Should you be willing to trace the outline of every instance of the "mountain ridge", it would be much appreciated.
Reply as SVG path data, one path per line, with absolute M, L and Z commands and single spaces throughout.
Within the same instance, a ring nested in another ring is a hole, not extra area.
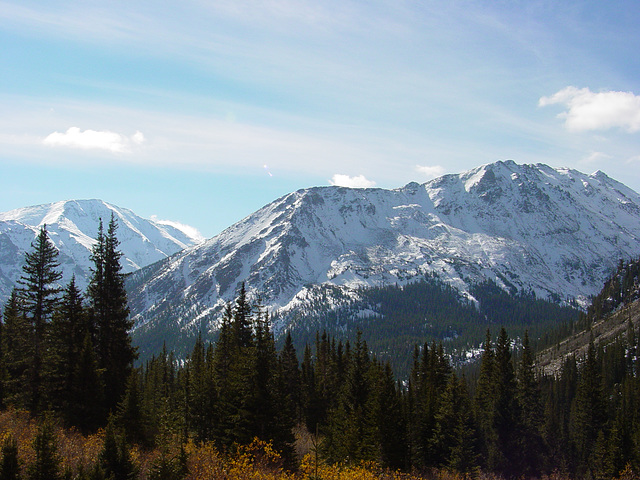
M 96 199 L 84 200 L 65 200 L 57 202 L 20 208 L 0 213 L 0 299 L 4 302 L 21 274 L 25 252 L 30 250 L 31 244 L 42 226 L 46 224 L 50 239 L 59 251 L 59 260 L 63 274 L 63 282 L 67 282 L 75 274 L 78 286 L 83 289 L 88 283 L 91 268 L 90 253 L 96 237 L 100 218 L 106 226 L 113 212 L 118 224 L 118 237 L 123 255 L 122 264 L 124 273 L 129 273 L 202 241 L 201 236 L 193 234 L 194 229 L 179 227 L 141 218 L 130 210 Z
M 635 256 L 640 252 L 640 195 L 600 171 L 590 175 L 566 168 L 553 168 L 543 164 L 519 165 L 512 161 L 500 161 L 457 174 L 450 174 L 422 184 L 413 182 L 397 189 L 328 187 L 302 189 L 279 198 L 210 239 L 136 273 L 129 280 L 130 304 L 136 327 L 159 331 L 173 321 L 172 332 L 216 331 L 218 315 L 225 303 L 232 300 L 241 281 L 276 315 L 276 333 L 291 327 L 291 314 L 321 300 L 328 308 L 357 297 L 357 288 L 384 284 L 409 282 L 427 274 L 437 276 L 473 301 L 468 285 L 487 279 L 508 291 L 531 291 L 541 297 L 583 300 L 597 292 L 619 258 Z

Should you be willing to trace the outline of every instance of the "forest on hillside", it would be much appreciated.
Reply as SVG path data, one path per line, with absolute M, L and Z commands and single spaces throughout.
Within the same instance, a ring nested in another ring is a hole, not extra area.
M 166 349 L 134 369 L 136 354 L 127 332 L 131 327 L 119 261 L 117 225 L 112 217 L 105 232 L 101 226 L 92 255 L 93 275 L 86 293 L 78 291 L 73 280 L 62 290 L 56 286 L 60 277 L 57 253 L 43 227 L 26 259 L 22 277 L 3 310 L 0 332 L 0 479 L 19 478 L 35 479 L 342 478 L 635 478 L 633 472 L 640 472 L 640 375 L 637 355 L 639 332 L 630 324 L 625 334 L 608 345 L 590 344 L 585 358 L 569 357 L 556 377 L 542 377 L 536 373 L 535 354 L 526 330 L 517 353 L 505 327 L 487 330 L 478 367 L 473 374 L 454 368 L 441 343 L 414 344 L 407 378 L 395 376 L 389 361 L 374 356 L 362 334 L 348 340 L 320 331 L 299 353 L 290 334 L 277 350 L 268 311 L 248 298 L 244 284 L 240 286 L 235 301 L 226 306 L 218 339 L 214 344 L 198 338 L 186 360 L 179 361 Z M 629 273 L 627 282 L 618 274 L 629 292 L 638 290 L 638 275 Z M 624 272 L 637 272 L 636 262 L 627 263 Z

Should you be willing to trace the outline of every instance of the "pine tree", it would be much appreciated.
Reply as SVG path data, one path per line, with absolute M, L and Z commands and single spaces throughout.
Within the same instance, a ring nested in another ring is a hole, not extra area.
M 280 393 L 283 402 L 282 407 L 286 414 L 292 418 L 297 422 L 301 421 L 301 395 L 302 383 L 297 355 L 290 332 L 287 332 L 284 344 L 278 359 L 278 378 Z
M 542 411 L 539 387 L 534 370 L 534 356 L 529 342 L 528 331 L 525 331 L 522 346 L 522 353 L 518 373 L 518 401 L 521 415 L 520 424 L 522 428 L 519 439 L 522 463 L 522 471 L 529 475 L 539 473 L 543 455 L 543 442 L 541 434 L 541 427 Z
M 104 371 L 104 381 L 106 396 L 106 410 L 112 410 L 122 398 L 132 366 L 137 354 L 131 342 L 128 332 L 133 325 L 128 316 L 127 298 L 120 261 L 122 254 L 118 249 L 119 243 L 116 235 L 117 225 L 113 212 L 105 235 L 100 221 L 97 242 L 93 249 L 92 260 L 94 264 L 93 273 L 88 290 L 88 298 L 92 311 L 96 332 L 95 346 L 97 351 L 99 367 Z
M 76 426 L 85 434 L 94 431 L 102 425 L 106 416 L 104 405 L 104 385 L 102 379 L 102 371 L 98 368 L 96 354 L 95 356 L 91 335 L 87 332 L 83 341 L 74 370 L 69 407 L 69 423 Z
M 142 395 L 140 389 L 140 376 L 138 370 L 134 369 L 129 377 L 123 399 L 119 405 L 116 418 L 118 423 L 122 426 L 125 438 L 128 443 L 143 446 L 149 446 L 151 442 L 147 435 L 147 422 L 145 417 L 145 413 L 142 408 Z
M 234 312 L 233 331 L 236 343 L 239 348 L 244 348 L 252 346 L 253 340 L 251 306 L 248 300 L 245 284 L 246 283 L 242 282 L 236 299 Z
M 14 289 L 5 306 L 3 314 L 3 325 L 2 348 L 3 354 L 1 367 L 4 377 L 4 400 L 6 404 L 26 409 L 29 399 L 28 391 L 30 368 L 33 357 L 33 331 L 32 326 L 24 316 L 21 306 L 21 300 Z
M 464 378 L 459 378 L 454 374 L 450 377 L 443 395 L 439 410 L 436 416 L 436 425 L 431 442 L 436 465 L 440 467 L 445 467 L 460 473 L 468 473 L 476 467 L 477 455 L 475 449 L 475 430 L 472 417 L 472 411 Z
M 61 478 L 60 468 L 61 462 L 57 449 L 57 442 L 53 426 L 49 420 L 45 420 L 40 423 L 34 441 L 33 446 L 35 454 L 35 460 L 28 468 L 28 480 L 56 480 Z
M 122 480 L 132 480 L 136 478 L 137 473 L 137 469 L 131 457 L 124 435 L 118 434 L 115 427 L 112 419 L 110 419 L 105 430 L 105 434 L 103 443 L 103 447 L 99 455 L 98 461 L 101 469 L 107 479 Z
M 5 438 L 2 446 L 0 462 L 0 480 L 18 480 L 21 478 L 19 458 L 18 455 L 18 446 L 17 441 L 12 435 Z
M 383 366 L 378 365 L 370 369 L 373 388 L 371 399 L 371 415 L 375 423 L 376 443 L 379 453 L 378 459 L 383 465 L 392 469 L 401 469 L 406 467 L 407 455 L 406 423 L 403 413 L 402 395 L 394 380 L 391 364 L 387 363 Z
M 27 406 L 33 413 L 38 413 L 44 406 L 46 392 L 43 387 L 42 373 L 46 330 L 59 301 L 58 295 L 60 291 L 57 283 L 63 275 L 58 270 L 59 264 L 57 260 L 58 251 L 49 239 L 45 224 L 36 239 L 32 244 L 32 251 L 25 254 L 25 264 L 23 268 L 23 274 L 17 283 L 22 286 L 17 290 L 22 302 L 23 311 L 32 328 L 32 356 L 29 367 L 28 382 L 27 388 L 29 396 Z
M 477 426 L 482 450 L 481 456 L 484 460 L 484 466 L 492 469 L 496 467 L 500 455 L 495 422 L 496 399 L 495 398 L 497 371 L 495 355 L 492 345 L 490 330 L 487 331 L 480 363 L 480 370 L 476 390 L 474 406 Z
M 593 459 L 592 454 L 599 434 L 605 423 L 605 401 L 602 389 L 602 379 L 595 346 L 592 335 L 588 348 L 586 358 L 580 372 L 580 377 L 575 398 L 571 410 L 571 432 L 572 442 L 576 452 L 576 461 L 581 465 L 589 469 L 593 468 L 589 461 Z M 584 475 L 584 470 L 577 472 Z
M 207 358 L 206 348 L 201 335 L 199 335 L 188 361 L 187 368 L 188 396 L 187 400 L 189 416 L 187 420 L 189 430 L 194 432 L 196 441 L 204 442 L 212 439 L 215 425 L 216 395 L 213 373 Z
M 496 376 L 495 411 L 494 424 L 497 436 L 497 445 L 499 453 L 498 461 L 495 467 L 500 471 L 508 475 L 516 474 L 520 467 L 521 454 L 518 446 L 518 439 L 520 432 L 520 417 L 519 406 L 516 399 L 517 384 L 513 365 L 509 338 L 505 329 L 502 327 L 496 343 L 495 356 Z
M 89 333 L 87 316 L 82 297 L 73 277 L 65 289 L 58 308 L 54 314 L 47 342 L 46 375 L 51 404 L 53 408 L 61 413 L 65 421 L 69 422 L 74 415 L 75 394 L 74 389 L 76 369 L 85 336 Z
M 369 374 L 370 362 L 366 342 L 362 341 L 360 331 L 358 336 L 343 386 L 339 395 L 337 408 L 331 412 L 327 434 L 323 446 L 324 451 L 330 461 L 335 462 L 345 461 L 358 462 L 365 460 L 375 460 L 377 456 L 376 434 L 374 421 L 371 415 L 372 405 L 370 401 L 371 387 Z

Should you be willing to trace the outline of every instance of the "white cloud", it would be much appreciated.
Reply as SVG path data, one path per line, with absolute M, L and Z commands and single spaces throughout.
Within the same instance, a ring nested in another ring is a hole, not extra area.
M 362 175 L 351 177 L 347 175 L 341 174 L 334 174 L 330 181 L 331 185 L 338 186 L 353 188 L 370 188 L 375 186 L 376 182 L 368 179 Z
M 56 147 L 60 146 L 73 148 L 106 150 L 115 153 L 125 153 L 129 152 L 133 144 L 138 145 L 142 144 L 145 139 L 143 134 L 138 131 L 130 137 L 117 133 L 109 131 L 81 130 L 77 127 L 70 127 L 65 133 L 57 132 L 52 133 L 43 139 L 43 143 L 49 146 Z
M 179 230 L 199 242 L 205 241 L 205 238 L 200 232 L 197 228 L 178 222 L 170 220 L 164 220 L 160 219 L 157 215 L 152 215 L 150 219 L 158 224 L 170 226 Z
M 416 165 L 416 171 L 426 176 L 427 179 L 430 180 L 438 177 L 444 174 L 445 170 L 443 166 L 437 165 L 429 166 L 431 165 Z
M 548 97 L 540 97 L 538 106 L 546 106 L 556 104 L 562 104 L 569 108 L 558 116 L 565 119 L 565 125 L 567 129 L 573 131 L 604 130 L 616 127 L 623 128 L 630 132 L 640 131 L 640 96 L 636 96 L 631 92 L 612 91 L 592 92 L 587 88 L 579 89 L 573 86 L 569 86 Z

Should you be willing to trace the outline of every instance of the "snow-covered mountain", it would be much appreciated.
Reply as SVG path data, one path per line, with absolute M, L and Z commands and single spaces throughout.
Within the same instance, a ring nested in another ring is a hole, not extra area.
M 511 291 L 533 291 L 539 296 L 559 299 L 582 298 L 597 293 L 619 258 L 637 257 L 640 253 L 640 195 L 599 171 L 589 176 L 574 170 L 537 165 L 520 165 L 509 161 L 488 164 L 460 174 L 442 176 L 425 184 L 411 183 L 395 190 L 322 187 L 300 190 L 274 201 L 213 238 L 133 274 L 128 282 L 130 305 L 137 329 L 159 339 L 163 331 L 179 332 L 216 329 L 216 320 L 224 303 L 234 298 L 239 282 L 245 282 L 249 290 L 259 294 L 264 305 L 278 314 L 277 330 L 287 326 L 302 311 L 312 311 L 315 304 L 327 309 L 357 295 L 359 287 L 412 281 L 426 274 L 437 276 L 469 297 L 469 284 L 488 279 Z
M 25 252 L 30 251 L 32 243 L 39 232 L 42 225 L 46 224 L 50 238 L 58 249 L 64 285 L 74 274 L 79 287 L 84 288 L 88 282 L 92 264 L 89 257 L 97 235 L 98 227 L 101 218 L 106 228 L 113 212 L 118 224 L 117 235 L 121 245 L 123 272 L 128 273 L 167 257 L 185 248 L 200 243 L 203 239 L 193 228 L 186 228 L 170 222 L 159 222 L 141 218 L 128 209 L 118 207 L 99 200 L 69 200 L 50 204 L 27 207 L 0 213 L 0 300 L 4 303 L 22 272 Z

